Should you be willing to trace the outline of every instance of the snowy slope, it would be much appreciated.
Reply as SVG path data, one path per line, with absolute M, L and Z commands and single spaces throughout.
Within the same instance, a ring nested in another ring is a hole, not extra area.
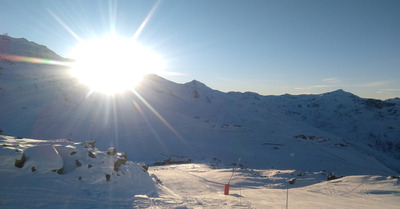
M 253 93 L 225 93 L 214 90 L 196 80 L 183 84 L 177 84 L 155 75 L 148 75 L 136 89 L 137 93 L 127 92 L 121 95 L 107 96 L 97 93 L 88 94 L 88 90 L 72 78 L 65 67 L 51 65 L 15 62 L 3 59 L 0 63 L 0 128 L 5 134 L 17 136 L 44 139 L 66 138 L 74 140 L 86 140 L 97 139 L 97 146 L 102 149 L 114 146 L 136 160 L 148 163 L 161 162 L 170 158 L 191 159 L 198 162 L 218 159 L 227 164 L 235 162 L 240 156 L 245 167 L 258 168 L 294 169 L 312 171 L 327 170 L 337 172 L 343 175 L 358 174 L 379 174 L 388 175 L 400 171 L 399 154 L 400 127 L 399 118 L 400 104 L 395 102 L 363 99 L 341 90 L 320 95 L 301 95 L 263 96 Z M 60 60 L 51 51 L 44 47 L 25 40 L 2 36 L 0 46 L 8 45 L 13 47 L 1 47 L 2 54 L 12 53 Z
M 399 144 L 400 138 L 400 110 L 398 105 L 392 100 L 384 101 L 372 99 L 363 99 L 342 90 L 319 95 L 311 95 L 295 96 L 287 95 L 283 96 L 278 99 L 280 108 L 286 112 L 286 114 L 293 116 L 310 124 L 317 128 L 332 132 L 344 138 L 354 138 L 358 140 L 362 140 L 370 146 L 376 147 L 386 152 L 391 152 L 395 157 L 400 158 L 400 148 Z
M 60 208 L 182 208 L 295 208 L 303 209 L 316 208 L 398 208 L 398 203 L 400 191 L 400 181 L 398 176 L 360 175 L 347 176 L 327 181 L 328 171 L 309 171 L 266 169 L 238 168 L 232 176 L 232 166 L 227 166 L 217 159 L 204 164 L 190 164 L 156 166 L 150 167 L 147 173 L 143 164 L 125 160 L 124 153 L 117 153 L 113 147 L 103 151 L 96 148 L 94 141 L 82 142 L 73 142 L 65 139 L 49 140 L 28 139 L 1 135 L 0 140 L 0 208 L 39 208 L 43 209 Z M 229 195 L 224 195 L 224 188 L 231 177 Z
M 13 38 L 9 36 L 5 35 L 0 35 L 0 42 L 1 54 L 21 56 L 35 58 L 40 58 L 52 60 L 57 60 L 59 61 L 66 60 L 47 48 L 46 46 L 37 44 L 37 43 L 29 41 L 24 38 Z
M 141 164 L 126 160 L 123 153 L 117 153 L 101 151 L 96 148 L 89 142 L 72 142 L 68 140 L 46 140 L 24 139 L 7 136 L 0 136 L 0 208 L 52 208 L 56 207 L 69 208 L 123 208 L 130 207 L 133 203 L 132 197 L 137 194 L 158 197 L 155 185 L 149 175 L 145 171 Z
M 229 195 L 224 195 L 223 190 L 224 186 L 230 178 L 232 169 L 214 169 L 210 165 L 189 164 L 185 165 L 174 165 L 150 168 L 149 173 L 158 177 L 158 185 L 160 197 L 149 197 L 143 196 L 137 197 L 136 204 L 152 208 L 295 208 L 299 209 L 342 208 L 366 208 L 370 209 L 383 208 L 393 209 L 398 208 L 400 189 L 399 180 L 391 177 L 358 175 L 345 177 L 330 181 L 326 181 L 324 172 L 299 172 L 294 170 L 256 169 L 240 169 L 235 172 L 230 185 Z M 293 184 L 288 183 L 288 180 L 296 179 Z

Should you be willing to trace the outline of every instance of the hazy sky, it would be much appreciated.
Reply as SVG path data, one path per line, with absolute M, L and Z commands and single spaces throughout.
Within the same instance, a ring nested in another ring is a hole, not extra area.
M 138 38 L 138 42 L 153 49 L 166 60 L 167 70 L 179 75 L 161 75 L 174 82 L 183 83 L 196 79 L 215 89 L 223 91 L 250 91 L 265 95 L 313 93 L 322 93 L 338 89 L 343 89 L 364 97 L 378 98 L 382 99 L 400 97 L 400 0 L 291 0 L 164 0 L 160 1 L 144 0 L 140 1 L 82 0 L 0 0 L 0 34 L 6 33 L 13 37 L 22 37 L 46 46 L 65 58 L 71 49 L 78 44 L 77 37 L 87 40 L 115 31 L 119 35 L 129 37 L 134 34 L 153 8 L 154 12 Z

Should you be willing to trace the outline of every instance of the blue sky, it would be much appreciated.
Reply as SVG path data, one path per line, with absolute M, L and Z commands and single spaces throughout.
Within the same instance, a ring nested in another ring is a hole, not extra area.
M 250 91 L 265 95 L 320 93 L 341 89 L 351 92 L 362 97 L 386 99 L 400 96 L 400 1 L 378 0 L 263 0 L 259 1 L 231 0 L 168 0 L 154 1 L 150 0 L 134 1 L 88 0 L 84 1 L 70 0 L 66 1 L 56 0 L 2 0 L 0 10 L 0 33 L 7 33 L 13 37 L 22 37 L 46 46 L 62 56 L 66 57 L 71 49 L 79 43 L 76 37 L 86 40 L 105 35 L 113 31 L 122 36 L 130 37 L 135 33 L 151 10 L 156 9 L 138 38 L 138 42 L 153 49 L 166 60 L 167 70 L 178 75 L 161 75 L 174 82 L 183 83 L 196 79 L 215 89 L 223 91 Z

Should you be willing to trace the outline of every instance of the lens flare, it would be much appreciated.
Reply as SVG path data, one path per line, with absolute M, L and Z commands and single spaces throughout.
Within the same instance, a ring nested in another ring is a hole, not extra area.
M 156 74 L 161 72 L 164 67 L 164 61 L 160 56 L 151 50 L 131 40 L 116 36 L 106 36 L 101 38 L 81 43 L 71 51 L 70 55 L 75 61 L 71 69 L 71 73 L 92 90 L 111 94 L 119 93 L 134 88 L 142 79 L 147 74 Z
M 6 54 L 0 54 L 0 59 L 7 60 L 15 62 L 23 62 L 40 64 L 55 65 L 70 66 L 71 64 L 72 63 L 66 62 L 53 60 L 40 58 L 23 56 L 14 55 Z

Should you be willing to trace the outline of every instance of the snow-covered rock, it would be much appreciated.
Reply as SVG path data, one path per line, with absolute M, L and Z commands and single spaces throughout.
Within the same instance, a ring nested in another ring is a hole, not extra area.
M 143 169 L 142 164 L 128 161 L 125 157 L 123 163 L 119 163 L 119 167 L 116 171 L 113 166 L 122 159 L 122 153 L 118 153 L 114 156 L 110 156 L 96 148 L 86 147 L 84 143 L 67 140 L 39 140 L 19 138 L 1 135 L 0 142 L 0 208 L 35 208 L 41 205 L 45 208 L 54 208 L 54 204 L 62 202 L 68 208 L 78 207 L 82 208 L 93 207 L 98 208 L 100 202 L 111 200 L 105 203 L 105 208 L 109 207 L 116 208 L 129 206 L 133 204 L 131 197 L 135 195 L 147 195 L 156 197 L 158 195 L 153 181 Z M 26 158 L 22 166 L 17 168 L 14 164 L 14 160 L 21 157 L 22 153 Z M 88 157 L 88 151 L 96 154 L 96 158 Z

